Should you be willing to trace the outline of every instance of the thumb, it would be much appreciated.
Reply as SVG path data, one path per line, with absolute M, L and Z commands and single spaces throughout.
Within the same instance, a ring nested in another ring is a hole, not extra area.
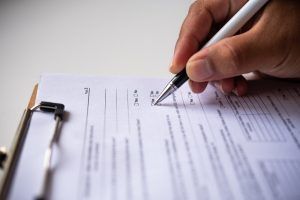
M 219 80 L 232 77 L 257 70 L 262 68 L 262 66 L 267 66 L 268 61 L 268 57 L 265 55 L 268 50 L 264 48 L 264 44 L 261 42 L 257 42 L 255 38 L 259 36 L 248 30 L 248 32 L 228 38 L 224 39 L 219 42 L 200 51 L 192 56 L 187 63 L 187 73 L 189 77 L 192 81 L 199 82 L 204 82 L 208 81 Z

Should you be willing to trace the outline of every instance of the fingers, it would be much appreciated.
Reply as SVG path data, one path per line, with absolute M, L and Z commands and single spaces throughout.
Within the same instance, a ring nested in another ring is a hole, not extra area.
M 223 40 L 193 55 L 189 60 L 187 64 L 187 73 L 190 79 L 196 82 L 204 82 L 224 79 L 250 72 L 257 71 L 277 77 L 292 77 L 295 71 L 291 70 L 286 64 L 290 53 L 290 47 L 295 44 L 288 44 L 289 33 L 284 32 L 291 26 L 287 26 L 283 23 L 279 23 L 285 14 L 280 12 L 281 7 L 275 3 L 281 2 L 279 1 L 274 1 L 268 5 L 262 13 L 258 20 L 251 29 L 244 33 Z M 279 13 L 275 20 L 273 13 L 277 12 Z M 278 28 L 278 24 L 282 24 L 282 28 Z
M 243 96 L 247 93 L 248 87 L 247 81 L 243 76 L 239 76 L 234 78 L 235 84 L 234 84 L 235 86 L 232 92 L 236 95 L 239 96 Z
M 211 82 L 212 85 L 224 94 L 228 94 L 234 90 L 235 86 L 234 78 L 227 78 L 229 79 L 218 80 L 220 81 L 215 81 Z
M 206 82 L 202 82 L 200 83 L 189 80 L 189 85 L 191 89 L 194 93 L 200 93 L 204 91 L 208 83 Z
M 247 80 L 242 76 L 239 76 L 231 78 L 225 79 L 224 79 L 217 81 L 215 81 L 211 82 L 213 86 L 226 95 L 231 93 L 231 92 L 238 96 L 242 96 L 246 94 L 248 89 L 248 87 Z
M 191 57 L 188 62 L 186 67 L 188 76 L 192 80 L 196 82 L 204 82 L 224 79 L 250 72 L 260 69 L 264 66 L 268 66 L 268 62 L 270 61 L 270 56 L 266 56 L 266 51 L 265 46 L 263 42 L 256 42 L 256 38 L 258 38 L 258 34 L 256 30 L 251 30 L 247 32 L 233 37 L 231 37 L 223 40 L 214 45 L 202 50 Z
M 230 4 L 231 0 L 199 0 L 194 2 L 190 8 L 189 12 L 181 28 L 180 34 L 178 39 L 176 45 L 172 62 L 170 69 L 171 73 L 177 73 L 181 71 L 185 66 L 188 60 L 192 55 L 198 51 L 201 44 L 205 39 L 209 33 L 213 22 L 218 23 L 225 20 L 229 13 L 231 8 Z
M 211 82 L 212 85 L 224 94 L 226 95 L 231 93 L 231 92 L 238 96 L 242 96 L 246 94 L 248 89 L 248 87 L 247 80 L 242 76 L 238 76 L 232 78 L 224 79 L 217 81 L 215 81 Z M 200 93 L 204 91 L 206 89 L 208 82 L 195 82 L 191 80 L 189 80 L 189 84 L 191 89 L 194 93 Z

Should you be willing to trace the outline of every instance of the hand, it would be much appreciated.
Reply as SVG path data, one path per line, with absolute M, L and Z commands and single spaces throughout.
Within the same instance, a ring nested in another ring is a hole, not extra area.
M 171 73 L 178 73 L 186 66 L 187 73 L 190 79 L 190 85 L 192 90 L 198 93 L 204 91 L 208 82 L 213 82 L 224 93 L 234 92 L 238 95 L 244 95 L 247 90 L 247 83 L 245 78 L 240 75 L 251 72 L 257 72 L 280 78 L 300 78 L 300 1 L 292 0 L 271 0 L 260 14 L 251 25 L 247 25 L 242 33 L 223 40 L 198 52 L 198 50 L 217 25 L 223 24 L 235 14 L 247 1 L 245 0 L 198 0 L 191 6 L 188 14 L 182 26 L 178 40 L 175 48 L 173 60 L 170 69 Z

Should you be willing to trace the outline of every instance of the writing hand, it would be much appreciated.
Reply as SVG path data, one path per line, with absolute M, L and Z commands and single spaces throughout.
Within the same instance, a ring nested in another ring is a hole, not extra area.
M 234 91 L 238 95 L 242 95 L 246 93 L 247 89 L 247 84 L 245 79 L 240 75 L 250 72 L 258 72 L 280 78 L 300 78 L 300 14 L 298 11 L 300 8 L 300 2 L 292 0 L 275 0 L 271 1 L 255 20 L 250 24 L 245 27 L 242 33 L 229 38 L 224 39 L 217 43 L 198 52 L 203 42 L 217 25 L 223 24 L 235 14 L 246 2 L 245 0 L 198 0 L 192 5 L 186 18 L 182 26 L 178 40 L 175 48 L 173 60 L 170 69 L 171 73 L 178 73 L 186 66 L 187 73 L 190 79 L 190 83 L 191 87 L 194 92 L 200 92 L 204 91 L 208 82 L 214 82 L 222 92 L 227 93 Z

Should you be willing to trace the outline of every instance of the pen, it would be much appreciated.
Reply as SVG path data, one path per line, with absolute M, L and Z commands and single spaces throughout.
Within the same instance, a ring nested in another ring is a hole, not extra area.
M 252 18 L 268 1 L 269 0 L 250 0 L 227 22 L 202 48 L 200 49 L 202 49 L 216 43 L 224 38 L 232 36 L 246 24 L 246 22 Z M 154 105 L 156 105 L 162 101 L 174 92 L 189 79 L 186 72 L 186 68 L 183 69 L 183 70 L 174 76 L 161 93 L 157 99 L 154 103 Z

